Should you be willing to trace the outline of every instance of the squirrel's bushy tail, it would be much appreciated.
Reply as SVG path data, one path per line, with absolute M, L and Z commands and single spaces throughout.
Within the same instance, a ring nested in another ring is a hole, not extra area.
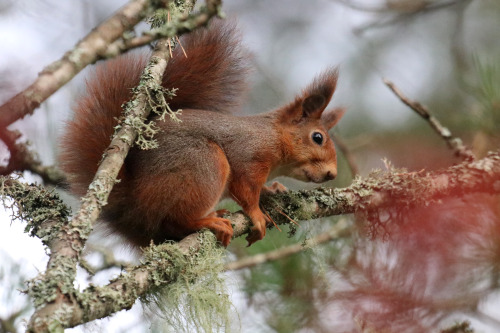
M 168 89 L 177 88 L 176 97 L 169 103 L 172 108 L 177 109 L 182 108 L 199 109 L 230 113 L 240 106 L 242 99 L 242 92 L 246 90 L 246 79 L 249 69 L 249 52 L 241 45 L 241 37 L 234 21 L 212 20 L 208 29 L 199 29 L 181 39 L 181 44 L 185 51 L 187 58 L 179 46 L 174 49 L 172 58 L 169 62 L 163 80 L 163 86 Z
M 163 86 L 168 89 L 177 88 L 176 95 L 169 103 L 172 109 L 199 109 L 223 112 L 230 112 L 239 106 L 242 98 L 241 94 L 246 90 L 245 80 L 249 67 L 249 54 L 240 42 L 240 35 L 233 21 L 212 20 L 208 28 L 199 29 L 179 39 L 186 55 L 178 45 L 173 51 L 173 57 L 168 63 L 163 80 Z M 61 140 L 61 152 L 59 158 L 62 170 L 66 173 L 73 192 L 79 195 L 84 194 L 96 171 L 104 151 L 108 146 L 118 119 L 122 112 L 121 105 L 132 97 L 132 89 L 139 83 L 139 79 L 149 57 L 143 54 L 127 54 L 97 66 L 95 72 L 87 82 L 87 92 L 78 100 L 74 110 L 74 119 L 68 122 L 65 132 Z

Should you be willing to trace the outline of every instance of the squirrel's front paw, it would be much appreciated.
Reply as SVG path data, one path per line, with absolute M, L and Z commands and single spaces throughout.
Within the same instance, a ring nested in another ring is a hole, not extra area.
M 264 238 L 266 231 L 265 227 L 264 225 L 261 229 L 260 224 L 259 226 L 255 226 L 251 228 L 249 233 L 246 239 L 248 242 L 247 247 L 248 247 L 257 241 L 261 240 Z
M 274 182 L 273 182 L 271 186 L 263 186 L 262 189 L 261 193 L 264 194 L 271 194 L 284 193 L 288 191 L 288 190 L 285 186 L 280 183 L 276 181 Z

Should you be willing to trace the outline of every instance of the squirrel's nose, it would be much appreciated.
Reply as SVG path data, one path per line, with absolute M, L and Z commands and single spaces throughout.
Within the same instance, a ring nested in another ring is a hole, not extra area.
M 334 180 L 337 175 L 337 171 L 335 170 L 330 170 L 330 172 L 329 170 L 325 176 L 325 181 L 330 180 Z

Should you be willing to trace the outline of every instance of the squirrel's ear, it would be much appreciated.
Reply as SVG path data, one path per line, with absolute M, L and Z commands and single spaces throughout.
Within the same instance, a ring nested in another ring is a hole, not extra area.
M 330 109 L 322 113 L 321 118 L 322 123 L 325 127 L 328 130 L 334 127 L 340 120 L 343 116 L 345 114 L 346 110 L 345 108 L 340 107 L 338 108 Z
M 319 95 L 311 95 L 302 100 L 302 118 L 320 118 L 323 111 L 326 106 L 326 100 L 325 96 Z
M 302 101 L 302 118 L 312 118 L 319 119 L 328 103 L 329 103 L 336 87 L 338 76 L 338 68 L 329 68 L 316 78 L 304 91 L 300 98 Z
M 320 75 L 304 90 L 302 94 L 296 97 L 295 101 L 279 110 L 284 121 L 290 121 L 297 122 L 306 119 L 320 119 L 324 110 L 330 101 L 336 87 L 338 75 L 338 68 L 329 68 Z

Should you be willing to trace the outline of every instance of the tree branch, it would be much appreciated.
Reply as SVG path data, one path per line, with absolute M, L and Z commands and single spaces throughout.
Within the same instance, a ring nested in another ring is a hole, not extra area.
M 124 32 L 129 30 L 138 23 L 151 12 L 153 8 L 149 5 L 154 1 L 146 0 L 132 0 L 120 10 L 93 30 L 77 44 L 74 49 L 68 52 L 60 59 L 44 68 L 33 84 L 23 91 L 13 97 L 0 107 L 0 128 L 5 128 L 15 121 L 33 112 L 39 105 L 88 65 L 97 61 L 102 54 L 107 50 L 108 45 L 122 36 Z
M 153 42 L 161 38 L 169 38 L 188 32 L 207 23 L 212 16 L 218 13 L 220 1 L 206 1 L 206 5 L 200 9 L 199 14 L 187 13 L 179 18 L 175 17 L 163 27 L 143 36 L 127 39 L 123 33 L 132 27 L 145 17 L 146 13 L 153 12 L 147 7 L 138 7 L 144 2 L 147 6 L 147 0 L 134 0 L 98 27 L 80 42 L 60 60 L 49 65 L 41 72 L 37 80 L 23 92 L 15 96 L 0 107 L 0 129 L 23 117 L 27 114 L 31 114 L 38 106 L 72 78 L 87 65 L 94 63 L 98 60 L 116 56 L 133 48 L 140 47 Z M 46 184 L 57 184 L 65 180 L 65 175 L 53 166 L 43 166 L 34 152 L 31 152 L 25 144 L 15 142 L 17 137 L 5 129 L 0 131 L 0 137 L 7 145 L 11 153 L 11 158 L 6 168 L 0 168 L 0 174 L 5 175 L 11 172 L 28 170 L 41 176 Z M 117 19 L 121 20 L 121 27 L 117 31 Z M 193 8 L 193 2 L 189 2 L 188 7 Z
M 2 131 L 0 129 L 0 138 L 6 145 L 11 155 L 9 159 L 8 165 L 4 167 L 0 167 L 0 175 L 6 175 L 16 171 L 23 171 L 27 170 L 42 177 L 43 183 L 48 184 L 56 185 L 65 181 L 66 178 L 64 174 L 54 166 L 43 166 L 39 158 L 38 154 L 30 150 L 27 143 L 17 142 L 21 135 L 17 130 L 15 131 L 6 130 Z
M 119 131 L 115 134 L 92 182 L 86 195 L 82 200 L 81 208 L 69 223 L 62 228 L 49 244 L 51 252 L 46 272 L 37 279 L 37 284 L 43 292 L 34 294 L 38 306 L 29 323 L 29 332 L 44 332 L 50 330 L 54 326 L 63 328 L 75 326 L 89 321 L 93 317 L 86 312 L 81 311 L 81 305 L 77 303 L 77 293 L 73 286 L 73 282 L 76 276 L 76 266 L 86 241 L 101 211 L 102 206 L 106 204 L 109 195 L 115 183 L 119 171 L 130 148 L 135 141 L 138 135 L 136 123 L 138 118 L 143 121 L 148 117 L 151 110 L 151 102 L 148 96 L 154 95 L 152 91 L 163 91 L 160 83 L 169 58 L 168 40 L 159 40 L 150 60 L 143 73 L 141 80 L 132 100 L 127 104 L 125 112 L 126 116 Z M 218 14 L 220 0 L 207 0 L 207 9 L 202 11 L 195 21 L 197 25 L 207 24 L 210 18 Z M 61 282 L 60 274 L 62 266 L 66 268 L 65 277 Z M 56 286 L 49 284 L 58 281 Z
M 34 301 L 45 301 L 50 297 L 53 302 L 36 312 L 40 321 L 32 320 L 39 325 L 48 323 L 43 321 L 45 317 L 51 315 L 53 325 L 64 327 L 72 327 L 131 307 L 139 297 L 145 295 L 154 288 L 165 286 L 182 274 L 181 270 L 172 270 L 173 263 L 167 259 L 161 260 L 150 259 L 122 274 L 104 287 L 91 286 L 80 293 L 73 290 L 74 272 L 73 259 L 64 254 L 75 250 L 62 247 L 54 249 L 54 245 L 61 245 L 57 238 L 70 231 L 75 233 L 67 222 L 68 211 L 56 196 L 36 186 L 28 186 L 11 179 L 1 181 L 0 188 L 1 195 L 15 198 L 21 206 L 22 218 L 30 221 L 29 226 L 33 233 L 51 245 L 51 251 L 59 250 L 57 257 L 51 256 L 47 271 L 43 277 L 35 280 L 29 288 L 30 295 L 38 294 Z M 438 202 L 440 198 L 451 196 L 457 197 L 472 193 L 500 193 L 500 154 L 491 152 L 487 157 L 476 161 L 466 161 L 438 172 L 426 173 L 376 173 L 364 179 L 356 178 L 352 185 L 344 189 L 321 188 L 312 190 L 294 191 L 263 198 L 262 205 L 278 224 L 290 223 L 290 219 L 301 220 L 352 213 L 365 213 L 373 210 L 394 207 L 410 207 L 426 205 L 430 202 Z M 192 234 L 178 243 L 178 251 L 185 256 L 193 256 L 204 246 L 199 234 Z M 238 237 L 248 232 L 251 224 L 250 220 L 240 212 L 229 215 L 234 228 L 234 236 Z M 161 253 L 169 250 L 169 244 L 162 244 L 146 249 L 147 253 Z M 58 292 L 54 294 L 51 288 L 57 288 Z M 283 211 L 291 218 L 283 217 Z M 47 225 L 54 229 L 51 233 Z M 51 281 L 49 286 L 44 280 Z
M 449 148 L 453 150 L 455 155 L 460 158 L 466 160 L 472 160 L 475 158 L 471 150 L 463 144 L 461 138 L 453 137 L 450 130 L 442 125 L 435 117 L 431 115 L 428 109 L 417 101 L 412 101 L 401 92 L 391 81 L 384 79 L 384 83 L 389 87 L 400 100 L 428 122 L 432 129 L 440 135 L 445 141 Z
M 365 213 L 373 210 L 396 206 L 401 207 L 421 206 L 448 196 L 461 196 L 466 194 L 482 192 L 489 193 L 500 193 L 500 154 L 491 152 L 487 157 L 477 161 L 461 163 L 440 172 L 426 173 L 378 173 L 364 179 L 358 177 L 351 186 L 342 189 L 320 188 L 312 190 L 292 191 L 263 198 L 262 203 L 264 210 L 268 211 L 277 224 L 290 224 L 290 216 L 295 220 L 307 220 L 328 216 L 355 213 Z M 135 267 L 128 272 L 122 274 L 109 284 L 100 288 L 90 287 L 83 291 L 79 296 L 83 301 L 91 298 L 92 302 L 81 302 L 90 306 L 85 311 L 92 314 L 91 320 L 108 316 L 121 309 L 131 307 L 138 297 L 145 295 L 154 288 L 165 287 L 182 273 L 178 270 L 172 270 L 172 263 L 165 260 L 151 264 L 146 263 Z M 225 216 L 232 221 L 235 237 L 239 237 L 249 232 L 252 223 L 241 211 Z M 194 255 L 203 247 L 198 234 L 192 234 L 178 243 L 178 249 L 184 255 Z M 146 250 L 160 252 L 164 244 Z M 289 217 L 285 217 L 281 214 L 284 210 Z M 113 308 L 111 304 L 122 306 Z M 338 228 L 343 229 L 341 224 Z
M 122 37 L 109 45 L 106 50 L 102 55 L 103 58 L 110 58 L 126 52 L 132 49 L 144 46 L 150 44 L 155 41 L 162 38 L 170 38 L 185 33 L 189 32 L 198 27 L 206 24 L 211 17 L 218 11 L 221 1 L 217 0 L 218 1 L 206 1 L 206 5 L 200 9 L 200 13 L 187 13 L 178 17 L 174 17 L 172 21 L 168 22 L 161 28 L 146 32 L 139 36 L 130 38 Z
M 116 259 L 115 255 L 112 249 L 99 246 L 92 244 L 87 243 L 85 253 L 89 250 L 93 253 L 98 254 L 101 258 L 102 263 L 97 266 L 93 266 L 89 263 L 83 258 L 80 259 L 80 266 L 86 270 L 88 274 L 92 276 L 99 272 L 112 268 L 117 268 L 132 267 L 133 265 L 129 262 L 124 261 Z
M 350 235 L 351 227 L 347 223 L 345 219 L 339 221 L 329 230 L 309 239 L 307 239 L 303 242 L 278 249 L 269 252 L 243 258 L 226 264 L 225 266 L 225 270 L 239 270 L 245 268 L 249 268 L 267 262 L 279 260 L 289 256 L 309 249 L 321 244 L 349 236 Z
M 53 290 L 57 296 L 55 300 L 46 299 L 33 315 L 29 324 L 29 332 L 42 332 L 49 331 L 51 326 L 56 325 L 63 327 L 69 327 L 66 323 L 75 321 L 82 322 L 86 313 L 74 311 L 74 291 L 72 284 L 76 276 L 76 265 L 79 260 L 86 241 L 101 211 L 102 206 L 106 204 L 109 195 L 116 181 L 117 175 L 130 148 L 137 136 L 137 129 L 125 121 L 122 127 L 113 138 L 86 195 L 82 200 L 81 208 L 73 218 L 67 227 L 62 229 L 59 234 L 49 245 L 51 252 L 46 271 L 41 279 L 47 282 L 53 280 L 58 271 L 63 267 L 71 267 L 71 276 L 67 277 L 66 282 L 71 281 L 71 285 Z M 168 52 L 165 53 L 163 48 L 158 52 L 153 53 L 141 79 L 141 84 L 145 85 L 149 79 L 160 86 L 162 76 L 167 64 Z M 129 112 L 126 119 L 131 118 L 146 119 L 150 110 L 147 106 L 147 95 L 143 92 L 135 96 L 130 104 L 135 106 Z M 58 318 L 54 315 L 64 309 L 68 310 L 63 318 Z
M 34 111 L 38 106 L 89 64 L 94 63 L 106 53 L 109 44 L 122 36 L 124 32 L 136 25 L 150 12 L 150 0 L 133 0 L 96 28 L 77 44 L 73 50 L 69 51 L 60 59 L 45 67 L 34 82 L 26 89 L 13 97 L 0 107 L 0 132 L 1 138 L 9 149 L 11 156 L 8 166 L 0 170 L 0 174 L 5 175 L 14 171 L 21 171 L 28 170 L 41 176 L 45 183 L 56 184 L 64 181 L 65 176 L 53 166 L 43 166 L 35 152 L 31 152 L 25 144 L 15 142 L 20 135 L 6 130 L 8 125 Z

